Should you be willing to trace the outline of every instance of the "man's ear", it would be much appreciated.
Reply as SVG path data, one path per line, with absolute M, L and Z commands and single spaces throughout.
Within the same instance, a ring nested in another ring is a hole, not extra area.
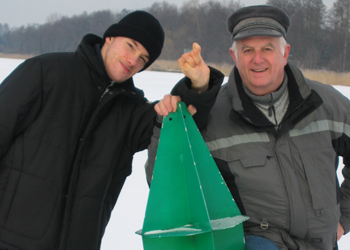
M 233 59 L 235 63 L 236 65 L 237 63 L 237 61 L 236 56 L 233 49 L 231 48 L 229 49 L 232 59 L 233 57 Z
M 107 44 L 111 43 L 112 39 L 112 37 L 106 37 L 105 40 L 106 45 Z
M 285 47 L 285 52 L 283 56 L 285 60 L 285 66 L 287 64 L 287 60 L 290 52 L 290 46 L 288 43 Z

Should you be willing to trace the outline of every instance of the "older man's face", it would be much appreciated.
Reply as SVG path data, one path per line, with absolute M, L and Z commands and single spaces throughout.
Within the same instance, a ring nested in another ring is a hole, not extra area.
M 290 49 L 289 45 L 285 46 L 284 54 L 282 54 L 280 41 L 280 37 L 269 37 L 255 36 L 236 41 L 237 45 L 236 56 L 231 48 L 230 53 L 234 60 L 241 77 L 244 85 L 253 93 L 257 95 L 264 95 L 274 91 L 281 85 L 284 77 L 284 67 L 286 64 Z

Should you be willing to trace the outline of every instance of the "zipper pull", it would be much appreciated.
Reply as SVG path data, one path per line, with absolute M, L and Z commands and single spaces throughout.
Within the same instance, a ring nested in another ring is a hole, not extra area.
M 112 81 L 110 85 L 107 86 L 104 92 L 101 96 L 99 101 L 101 101 L 104 96 L 108 93 L 110 89 L 115 83 L 115 81 Z
M 270 102 L 270 104 L 268 108 L 268 113 L 269 117 L 272 117 L 272 112 L 273 106 Z
M 268 114 L 270 118 L 272 115 L 272 110 L 273 106 L 272 102 L 273 100 L 273 96 L 271 92 L 270 94 L 271 98 L 268 109 Z

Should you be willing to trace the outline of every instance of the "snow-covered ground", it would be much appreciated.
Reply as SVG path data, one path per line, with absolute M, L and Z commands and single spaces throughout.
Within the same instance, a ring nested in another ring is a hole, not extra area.
M 133 173 L 127 179 L 113 212 L 102 242 L 101 250 L 143 250 L 142 237 L 134 233 L 142 228 L 149 190 L 146 181 L 144 170 L 144 164 L 147 158 L 147 152 L 143 151 L 135 155 L 133 163 Z M 146 71 L 135 75 L 134 80 L 136 86 L 144 90 L 146 97 L 151 101 L 158 100 L 162 98 L 165 94 L 169 93 L 175 83 L 182 78 L 182 74 L 178 73 L 170 73 Z M 6 59 L 0 58 L 0 83 L 22 60 L 16 59 Z M 346 235 L 338 242 L 340 250 L 350 250 L 350 236 Z M 350 99 L 350 87 L 339 86 L 334 86 L 342 93 Z M 343 178 L 338 170 L 339 181 L 342 182 Z

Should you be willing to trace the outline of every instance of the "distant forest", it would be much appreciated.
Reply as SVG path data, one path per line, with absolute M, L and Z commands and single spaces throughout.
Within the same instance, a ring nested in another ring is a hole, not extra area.
M 350 0 L 336 0 L 331 9 L 327 9 L 321 0 L 267 0 L 266 4 L 280 7 L 290 16 L 291 26 L 286 39 L 291 45 L 290 61 L 305 69 L 324 69 L 341 72 L 350 71 Z M 199 5 L 198 0 L 190 0 L 180 7 L 164 2 L 157 2 L 144 10 L 153 14 L 161 22 L 166 34 L 165 44 L 160 59 L 169 60 L 177 60 L 184 52 L 191 48 L 193 42 L 198 42 L 202 47 L 202 56 L 209 63 L 233 63 L 228 50 L 231 45 L 230 35 L 226 27 L 226 20 L 234 11 L 244 6 L 238 1 L 230 0 L 221 2 L 213 0 Z M 29 25 L 11 29 L 6 23 L 0 25 L 0 53 L 32 54 L 36 55 L 51 52 L 75 51 L 83 36 L 88 33 L 93 33 L 102 37 L 105 30 L 113 23 L 117 22 L 132 10 L 123 9 L 121 12 L 115 13 L 110 10 L 98 11 L 90 14 L 84 13 L 78 16 L 67 17 L 54 14 L 48 17 L 47 23 L 40 25 Z

